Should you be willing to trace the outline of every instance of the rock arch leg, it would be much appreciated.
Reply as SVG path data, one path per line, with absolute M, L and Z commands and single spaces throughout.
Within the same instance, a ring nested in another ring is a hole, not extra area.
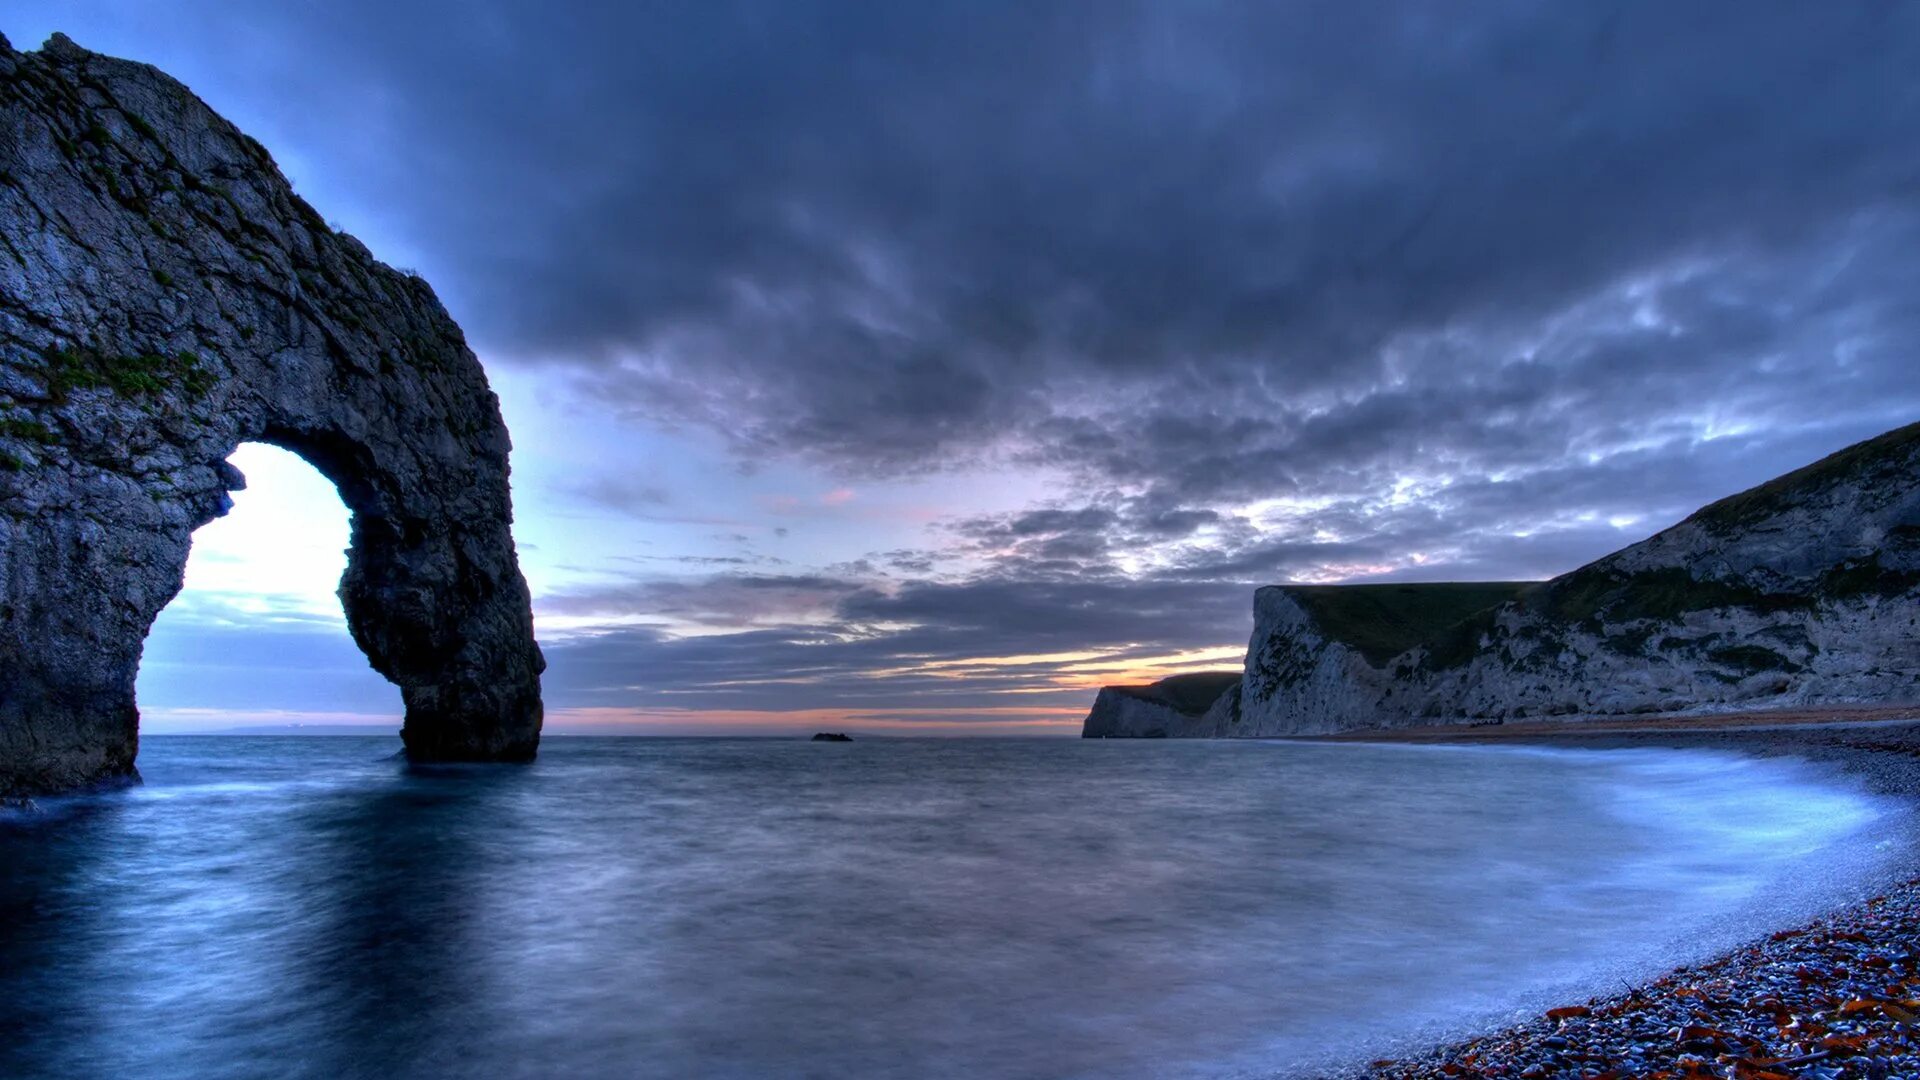
M 186 555 L 185 535 L 171 535 L 139 507 L 126 505 L 107 492 L 73 492 L 69 505 L 0 514 L 0 691 L 0 796 L 59 791 L 132 774 L 137 745 L 138 716 L 132 689 L 147 625 L 177 590 Z M 145 571 L 153 566 L 173 566 L 171 588 Z
M 426 761 L 530 760 L 535 754 L 542 714 L 538 679 L 545 663 L 532 639 L 529 596 L 516 562 L 508 521 L 504 429 L 498 454 L 438 458 L 415 447 L 325 431 L 275 427 L 263 433 L 262 440 L 295 452 L 332 479 L 353 515 L 348 562 L 339 591 L 352 635 L 375 669 L 400 687 L 407 715 L 402 733 L 410 757 Z M 403 428 L 413 410 L 404 402 L 381 402 Z M 347 415 L 356 430 L 368 430 L 348 401 Z
M 402 737 L 410 757 L 420 761 L 525 761 L 535 756 L 542 717 L 538 678 L 545 665 L 538 651 L 520 647 L 531 638 L 526 622 L 528 599 L 516 568 L 486 555 L 487 540 L 459 532 L 422 535 L 415 523 L 397 528 L 390 522 L 357 523 L 341 594 L 351 632 L 375 668 L 400 687 L 406 711 Z

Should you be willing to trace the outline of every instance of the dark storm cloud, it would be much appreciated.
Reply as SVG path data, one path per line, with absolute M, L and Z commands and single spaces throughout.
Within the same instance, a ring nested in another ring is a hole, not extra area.
M 1246 543 L 1258 533 L 1245 521 L 1213 510 L 1170 506 L 1153 497 L 1127 497 L 1108 492 L 1101 503 L 1069 507 L 1045 507 L 1010 513 L 973 516 L 946 522 L 946 528 L 961 544 L 944 552 L 949 558 L 965 553 L 981 558 L 989 567 L 981 576 L 1017 580 L 1032 578 L 1097 578 L 1129 576 L 1122 559 L 1156 550 L 1172 551 L 1204 529 L 1212 530 L 1205 547 L 1216 552 Z
M 1433 464 L 1489 472 L 1507 461 L 1633 444 L 1642 425 L 1695 423 L 1712 402 L 1789 426 L 1835 421 L 1855 435 L 1920 409 L 1920 390 L 1879 391 L 1910 363 L 1902 347 L 1842 358 L 1862 341 L 1911 341 L 1914 196 L 1920 182 L 1920 10 L 1911 5 L 1481 3 L 1464 9 L 1324 3 L 910 4 L 743 2 L 690 5 L 374 4 L 364 1 L 251 11 L 250 52 L 308 152 L 384 160 L 358 197 L 435 259 L 436 278 L 491 354 L 569 364 L 592 399 L 652 420 L 721 430 L 743 454 L 805 454 L 844 471 L 920 470 L 1008 451 L 1110 481 L 1228 497 L 1372 484 L 1394 470 Z M 291 45 L 324 60 L 336 105 L 316 115 L 278 64 Z M 223 5 L 186 6 L 155 31 L 234 40 Z M 1835 318 L 1815 334 L 1782 316 L 1811 303 Z M 1643 326 L 1648 289 L 1675 322 Z M 1808 401 L 1808 377 L 1830 383 L 1840 402 Z

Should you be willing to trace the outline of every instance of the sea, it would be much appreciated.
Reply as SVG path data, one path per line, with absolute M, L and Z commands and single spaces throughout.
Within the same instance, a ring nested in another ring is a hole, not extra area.
M 393 737 L 169 737 L 143 740 L 140 785 L 0 814 L 0 1077 L 38 1077 L 1287 1078 L 1325 1075 L 1621 987 L 1869 894 L 1913 866 L 1911 810 L 1808 763 L 1692 750 L 1579 750 L 1255 742 L 861 738 L 847 745 L 771 739 L 549 738 L 529 766 L 413 767 L 396 758 Z

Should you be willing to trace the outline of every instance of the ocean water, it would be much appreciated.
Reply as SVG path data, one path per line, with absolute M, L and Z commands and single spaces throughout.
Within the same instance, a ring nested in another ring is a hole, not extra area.
M 145 785 L 0 817 L 0 1077 L 929 1077 L 1138 1078 L 1306 1076 L 1619 986 L 1865 893 L 1907 864 L 1908 812 L 1802 764 L 1705 753 L 1186 742 L 861 740 L 850 745 L 758 740 L 549 739 L 532 767 L 412 769 L 393 759 L 391 738 L 149 738 L 140 757 Z

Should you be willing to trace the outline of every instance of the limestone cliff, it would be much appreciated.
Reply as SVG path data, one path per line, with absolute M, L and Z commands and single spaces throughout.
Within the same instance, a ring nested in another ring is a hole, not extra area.
M 534 755 L 541 719 L 538 676 L 543 666 L 509 527 L 508 436 L 480 365 L 426 282 L 383 265 L 296 196 L 265 150 L 156 68 L 93 54 L 56 35 L 40 52 L 17 52 L 0 37 L 0 794 L 55 790 L 131 773 L 138 739 L 133 681 L 151 621 L 179 589 L 192 530 L 224 512 L 243 479 L 224 461 L 241 441 L 271 442 L 301 455 L 334 482 L 353 515 L 351 554 L 339 589 L 353 635 L 376 669 L 401 687 L 407 753 L 420 760 L 526 759 Z
M 1854 702 L 1920 702 L 1920 423 L 1896 430 L 1721 502 L 1638 544 L 1549 582 L 1267 587 L 1256 593 L 1254 630 L 1235 705 L 1167 723 L 1165 734 L 1175 736 L 1314 734 L 1354 728 L 1550 716 L 1575 717 Z M 1116 733 L 1090 715 L 1086 735 Z

